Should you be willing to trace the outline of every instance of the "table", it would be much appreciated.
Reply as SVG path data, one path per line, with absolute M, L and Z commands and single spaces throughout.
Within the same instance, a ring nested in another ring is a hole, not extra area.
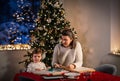
M 49 81 L 120 81 L 120 76 L 114 76 L 109 74 L 98 72 L 90 72 L 92 73 L 88 72 L 90 73 L 81 73 L 79 77 L 76 79 L 69 79 L 65 78 L 61 79 L 53 79 L 49 80 Z M 19 78 L 21 76 L 23 76 L 34 80 L 35 81 L 48 81 L 48 80 L 44 79 L 43 78 L 41 75 L 37 75 L 32 73 L 24 72 L 20 73 L 17 73 L 15 76 L 13 81 L 20 81 Z

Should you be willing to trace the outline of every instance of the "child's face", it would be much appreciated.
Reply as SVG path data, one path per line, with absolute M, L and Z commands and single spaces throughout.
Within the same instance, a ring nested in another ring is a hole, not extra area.
M 32 56 L 33 60 L 33 62 L 38 63 L 36 62 L 40 62 L 42 57 L 40 53 L 38 54 L 33 54 L 33 58 Z

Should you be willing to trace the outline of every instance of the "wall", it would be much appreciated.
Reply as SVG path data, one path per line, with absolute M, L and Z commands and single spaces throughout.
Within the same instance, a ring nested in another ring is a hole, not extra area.
M 24 54 L 27 54 L 26 51 L 19 51 L 15 50 L 17 51 L 0 51 L 0 81 L 13 81 L 13 76 L 14 78 L 15 74 L 20 72 L 20 70 L 24 68 L 23 64 L 17 64 L 25 58 L 23 58 Z
M 111 3 L 111 50 L 115 51 L 116 50 L 120 49 L 120 36 L 119 38 L 120 32 L 120 22 L 119 24 L 120 20 L 120 1 L 118 0 L 113 0 L 115 1 L 112 0 Z

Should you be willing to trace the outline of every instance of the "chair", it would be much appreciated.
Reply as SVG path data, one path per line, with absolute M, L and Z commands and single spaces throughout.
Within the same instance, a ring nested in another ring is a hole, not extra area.
M 35 81 L 35 80 L 25 77 L 21 76 L 19 77 L 19 81 Z
M 117 67 L 115 65 L 111 64 L 102 64 L 104 65 L 100 65 L 100 66 L 95 68 L 95 70 L 101 72 L 110 74 L 115 75 L 116 75 L 117 71 Z

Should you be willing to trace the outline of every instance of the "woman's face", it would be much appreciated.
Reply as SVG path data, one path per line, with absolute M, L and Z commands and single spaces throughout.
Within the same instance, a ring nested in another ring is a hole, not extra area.
M 63 45 L 63 46 L 68 47 L 72 41 L 72 39 L 68 36 L 63 36 L 61 37 L 61 41 Z
M 33 58 L 32 56 L 33 60 L 33 62 L 37 63 L 38 61 L 39 63 L 42 57 L 41 54 L 33 54 Z

